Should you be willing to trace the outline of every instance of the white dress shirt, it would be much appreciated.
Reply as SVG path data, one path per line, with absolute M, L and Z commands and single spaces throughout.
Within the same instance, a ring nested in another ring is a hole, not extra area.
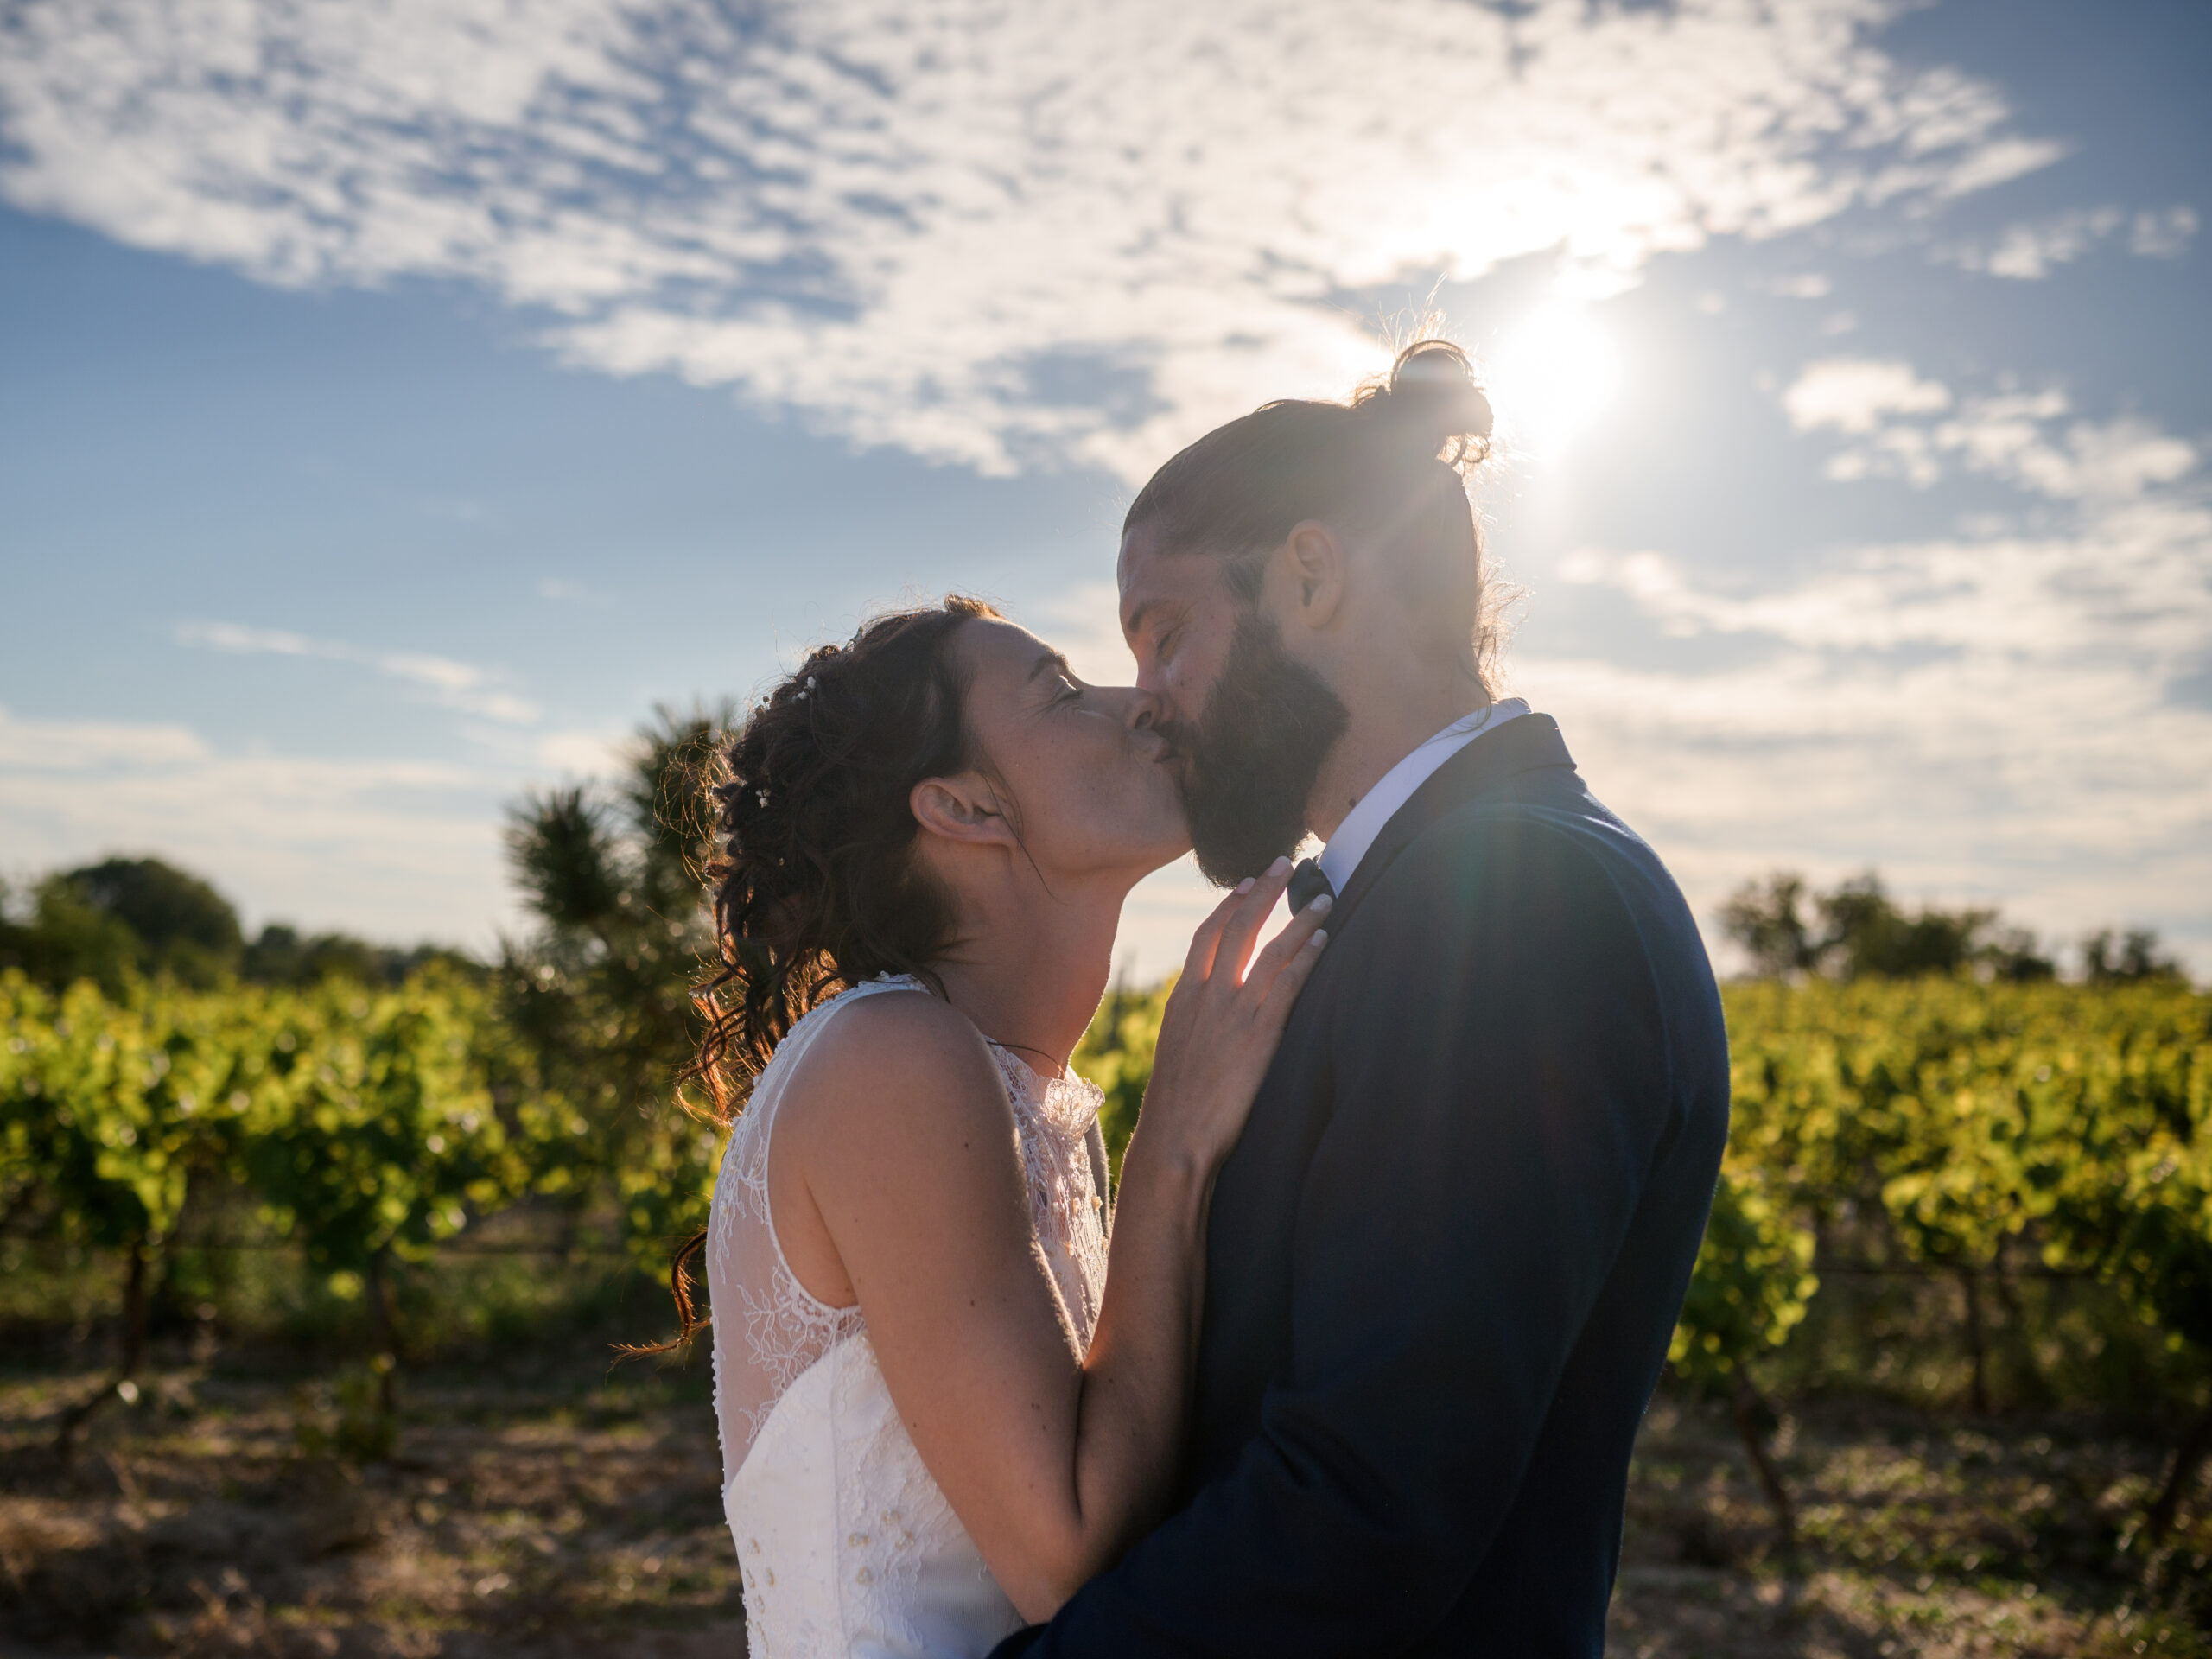
M 1421 744 L 1394 766 L 1346 816 L 1316 860 L 1333 891 L 1340 894 L 1384 825 L 1435 772 L 1478 735 L 1529 712 L 1529 703 L 1517 697 L 1494 702 L 1454 721 Z

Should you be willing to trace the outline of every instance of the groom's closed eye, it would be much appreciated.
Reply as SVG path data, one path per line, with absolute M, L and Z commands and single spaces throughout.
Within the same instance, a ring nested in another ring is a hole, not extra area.
M 1154 662 L 1163 666 L 1171 659 L 1182 632 L 1181 620 L 1173 621 L 1155 620 L 1151 622 L 1148 637 L 1149 651 Z
M 1134 654 L 1143 656 L 1140 645 L 1147 644 L 1155 658 L 1164 658 L 1180 632 L 1183 616 L 1168 614 L 1168 605 L 1163 601 L 1150 601 L 1140 606 L 1125 621 L 1122 630 Z

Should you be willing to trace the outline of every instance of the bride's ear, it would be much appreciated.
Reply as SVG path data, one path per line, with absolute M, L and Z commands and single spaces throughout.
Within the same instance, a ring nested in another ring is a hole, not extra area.
M 982 845 L 1014 845 L 1018 841 L 1005 815 L 996 790 L 981 775 L 971 772 L 951 776 L 926 779 L 915 785 L 910 794 L 910 808 L 918 823 L 925 830 L 950 841 Z

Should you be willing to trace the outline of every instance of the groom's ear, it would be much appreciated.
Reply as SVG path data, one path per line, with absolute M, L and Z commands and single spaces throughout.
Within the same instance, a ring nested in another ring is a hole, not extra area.
M 954 776 L 927 779 L 915 785 L 910 793 L 910 809 L 920 827 L 950 841 L 975 844 L 1015 844 L 1016 837 L 1006 817 L 995 788 L 974 772 Z
M 1293 583 L 1291 595 L 1297 620 L 1308 628 L 1321 629 L 1335 619 L 1344 597 L 1344 548 L 1334 531 L 1319 520 L 1305 520 L 1294 526 L 1281 549 L 1283 572 Z

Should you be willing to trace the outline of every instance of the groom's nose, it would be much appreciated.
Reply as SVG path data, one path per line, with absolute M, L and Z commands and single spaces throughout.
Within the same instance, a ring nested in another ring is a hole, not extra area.
M 1150 701 L 1155 718 L 1164 722 L 1170 717 L 1166 698 L 1163 690 L 1164 670 L 1154 654 L 1139 651 L 1136 654 L 1138 671 L 1134 690 Z
M 1166 723 L 1165 713 L 1160 699 L 1153 693 L 1138 685 L 1111 688 L 1112 694 L 1121 703 L 1121 714 L 1125 722 L 1134 729 L 1141 731 L 1155 730 Z

